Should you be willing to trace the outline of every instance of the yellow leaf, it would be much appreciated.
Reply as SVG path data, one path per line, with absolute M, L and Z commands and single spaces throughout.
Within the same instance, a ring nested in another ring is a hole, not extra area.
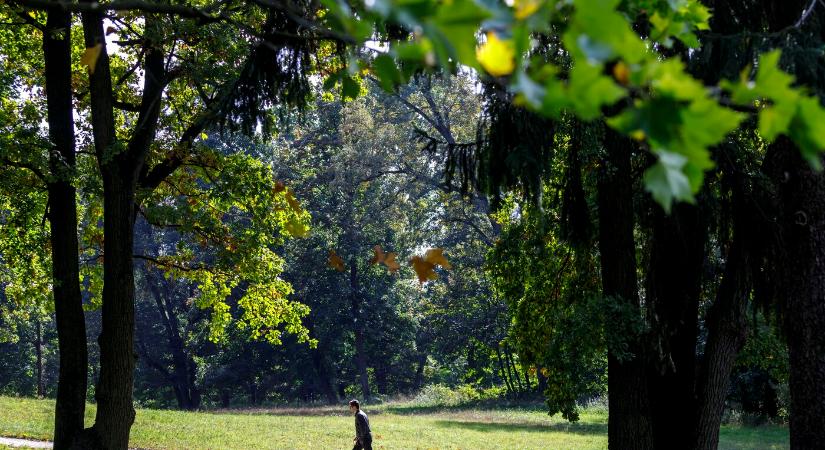
M 396 260 L 397 254 L 389 251 L 386 255 L 383 262 L 387 267 L 390 273 L 394 273 L 400 269 L 400 264 Z
M 437 278 L 437 275 L 434 271 L 434 264 L 426 261 L 420 256 L 415 256 L 409 260 L 413 268 L 417 275 L 418 279 L 420 283 L 424 283 L 430 280 L 433 280 Z
M 329 250 L 328 265 L 332 268 L 340 272 L 345 271 L 346 267 L 344 260 L 333 250 Z
M 624 62 L 620 61 L 613 66 L 613 73 L 614 77 L 618 83 L 624 86 L 628 86 L 630 75 L 630 71 L 628 66 Z
M 451 265 L 443 255 L 443 249 L 439 248 L 434 248 L 426 251 L 425 253 L 424 260 L 434 265 L 438 265 L 446 269 L 451 269 Z
M 81 65 L 87 65 L 90 73 L 93 74 L 96 67 L 96 63 L 100 55 L 102 48 L 102 43 L 99 43 L 94 46 L 86 48 L 82 56 L 80 61 Z
M 375 264 L 384 262 L 386 256 L 382 249 L 380 245 L 375 245 L 373 249 L 374 253 L 373 257 L 370 261 L 370 265 L 375 265 Z
M 309 233 L 309 228 L 304 223 L 297 221 L 291 220 L 287 222 L 285 228 L 292 236 L 301 238 L 306 237 Z
M 528 17 L 537 11 L 542 5 L 542 0 L 515 0 L 513 6 L 515 10 L 514 15 L 516 18 L 520 20 Z
M 476 54 L 477 60 L 481 65 L 489 74 L 497 77 L 508 75 L 514 71 L 515 67 L 515 53 L 512 40 L 502 40 L 497 37 L 495 33 L 488 32 L 486 42 L 477 49 Z

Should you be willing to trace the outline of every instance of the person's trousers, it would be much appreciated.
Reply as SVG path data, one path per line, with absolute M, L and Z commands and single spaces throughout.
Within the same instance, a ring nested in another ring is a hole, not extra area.
M 370 439 L 368 440 L 363 441 L 365 442 L 356 442 L 353 448 L 353 450 L 372 450 L 372 440 Z

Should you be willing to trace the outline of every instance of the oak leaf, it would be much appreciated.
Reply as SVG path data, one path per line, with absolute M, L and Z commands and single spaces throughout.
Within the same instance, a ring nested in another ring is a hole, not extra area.
M 383 263 L 385 261 L 386 255 L 383 251 L 380 245 L 375 245 L 373 248 L 374 255 L 372 259 L 370 261 L 370 265 L 374 265 L 379 263 Z
M 390 252 L 386 254 L 383 262 L 387 267 L 390 273 L 394 273 L 400 269 L 400 264 L 396 261 L 397 253 Z
M 434 248 L 426 251 L 425 253 L 424 260 L 434 265 L 438 265 L 445 269 L 451 269 L 451 265 L 443 255 L 443 249 L 439 248 Z
M 423 284 L 428 281 L 437 279 L 437 275 L 434 271 L 434 264 L 426 261 L 421 257 L 416 255 L 410 259 L 410 263 L 417 275 L 419 282 Z
M 329 250 L 328 265 L 332 268 L 340 272 L 344 272 L 346 267 L 344 260 L 333 250 Z

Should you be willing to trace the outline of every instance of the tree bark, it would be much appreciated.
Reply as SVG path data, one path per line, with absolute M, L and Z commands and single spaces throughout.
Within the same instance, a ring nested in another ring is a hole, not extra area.
M 43 349 L 42 326 L 39 317 L 36 321 L 36 335 L 34 345 L 35 343 L 37 382 L 37 390 L 36 392 L 37 398 L 43 398 L 44 394 L 43 362 Z
M 812 169 L 792 142 L 783 137 L 778 139 L 769 149 L 765 162 L 774 167 L 771 174 L 780 204 L 777 219 L 780 236 L 771 263 L 777 272 L 775 291 L 780 302 L 790 358 L 790 441 L 792 450 L 820 449 L 825 439 L 825 335 L 822 331 L 825 327 L 825 174 Z
M 104 280 L 101 316 L 102 330 L 99 337 L 100 355 L 100 375 L 96 393 L 98 406 L 94 425 L 87 436 L 85 446 L 114 450 L 128 448 L 130 429 L 135 417 L 132 399 L 135 359 L 134 339 L 135 311 L 134 304 L 135 296 L 133 255 L 136 185 L 156 129 L 160 111 L 161 95 L 167 82 L 162 49 L 157 43 L 147 41 L 144 62 L 144 89 L 135 128 L 127 145 L 117 141 L 115 135 L 112 82 L 104 36 L 102 15 L 96 11 L 82 13 L 85 47 L 101 46 L 100 53 L 90 73 L 90 102 L 95 150 L 103 181 L 104 213 Z M 150 17 L 146 17 L 147 32 L 159 24 Z
M 723 187 L 728 184 L 731 194 L 728 207 L 732 209 L 732 221 L 730 235 L 727 229 L 720 229 L 720 242 L 729 241 L 722 280 L 717 289 L 715 300 L 706 317 L 707 341 L 699 367 L 696 387 L 697 395 L 697 438 L 695 449 L 700 450 L 712 450 L 718 447 L 721 420 L 730 383 L 730 377 L 737 355 L 746 342 L 748 327 L 748 302 L 753 283 L 751 267 L 753 263 L 752 250 L 755 240 L 753 210 L 744 182 L 740 179 L 738 163 L 728 156 L 723 154 L 719 164 L 723 174 Z
M 622 317 L 608 318 L 608 323 L 615 328 L 607 331 L 611 333 L 618 333 L 627 346 L 618 356 L 616 349 L 608 348 L 608 392 L 609 396 L 608 447 L 614 449 L 654 449 L 648 390 L 646 378 L 644 353 L 638 332 L 628 320 L 641 320 L 636 271 L 636 247 L 634 237 L 633 182 L 631 172 L 631 156 L 633 142 L 606 128 L 605 143 L 607 155 L 598 184 L 599 246 L 603 295 L 618 302 Z
M 82 433 L 84 425 L 88 359 L 85 322 L 79 280 L 79 256 L 77 230 L 76 192 L 71 180 L 75 167 L 75 142 L 71 84 L 71 14 L 57 8 L 49 9 L 46 27 L 43 34 L 49 137 L 53 148 L 49 149 L 49 161 L 52 178 L 48 184 L 50 236 L 52 251 L 52 270 L 56 325 L 58 336 L 59 364 L 58 384 L 55 411 L 54 448 L 58 450 L 69 448 Z
M 686 204 L 677 204 L 668 216 L 657 206 L 654 213 L 651 258 L 648 274 L 647 296 L 654 348 L 648 375 L 655 448 L 691 449 L 696 441 L 696 400 L 695 393 L 696 347 L 698 335 L 698 309 L 701 290 L 701 276 L 705 250 L 706 232 L 697 206 Z

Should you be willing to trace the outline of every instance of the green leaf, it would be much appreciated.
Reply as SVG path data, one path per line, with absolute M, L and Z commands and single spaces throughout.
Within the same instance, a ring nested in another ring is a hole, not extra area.
M 361 90 L 361 86 L 359 82 L 349 76 L 345 76 L 342 80 L 342 97 L 345 99 L 354 99 L 358 97 Z
M 807 97 L 802 99 L 798 103 L 798 111 L 791 122 L 788 133 L 793 141 L 797 144 L 803 157 L 817 170 L 822 170 L 822 164 L 821 160 L 823 151 L 825 151 L 825 128 L 822 127 L 825 122 L 825 111 L 820 104 L 817 98 L 813 97 Z
M 674 200 L 692 203 L 694 202 L 689 180 L 682 170 L 688 160 L 681 155 L 669 152 L 660 152 L 658 161 L 645 172 L 643 180 L 645 188 L 662 207 L 669 214 Z
M 614 82 L 612 78 L 602 75 L 600 68 L 592 66 L 582 61 L 573 67 L 570 73 L 570 79 L 568 87 L 568 97 L 576 113 L 584 120 L 592 120 L 601 115 L 601 107 L 612 104 L 625 96 L 625 90 Z
M 373 62 L 373 66 L 382 88 L 387 92 L 393 92 L 396 86 L 397 86 L 403 82 L 403 78 L 394 61 L 389 55 L 379 55 Z

